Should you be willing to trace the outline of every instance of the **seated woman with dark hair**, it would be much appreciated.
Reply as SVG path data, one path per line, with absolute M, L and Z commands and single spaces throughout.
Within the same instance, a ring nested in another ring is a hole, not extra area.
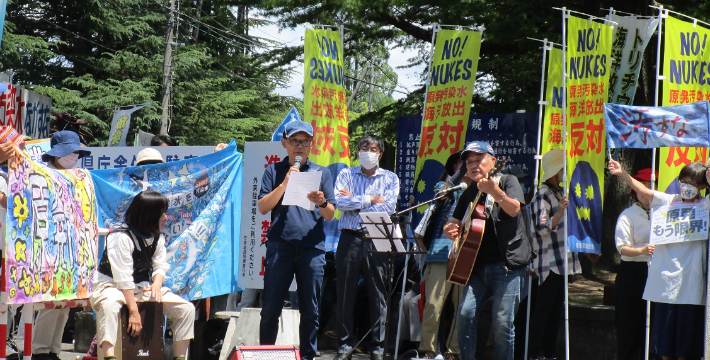
M 99 265 L 91 297 L 91 305 L 98 314 L 98 340 L 106 359 L 115 359 L 115 346 L 118 334 L 118 317 L 123 304 L 127 305 L 129 313 L 128 322 L 128 331 L 130 335 L 137 336 L 143 328 L 137 306 L 137 301 L 149 301 L 164 302 L 163 309 L 165 313 L 173 322 L 175 359 L 184 359 L 189 345 L 189 340 L 194 337 L 194 325 L 195 310 L 192 304 L 162 286 L 163 280 L 168 269 L 165 241 L 160 229 L 165 225 L 168 206 L 168 199 L 160 193 L 153 191 L 143 191 L 135 196 L 127 210 L 124 218 L 126 225 L 116 228 L 107 238 L 104 253 Z

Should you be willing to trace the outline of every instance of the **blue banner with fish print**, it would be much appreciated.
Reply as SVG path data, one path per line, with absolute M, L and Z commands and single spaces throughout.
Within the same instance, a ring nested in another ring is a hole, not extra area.
M 111 228 L 123 222 L 124 215 L 135 194 L 145 190 L 157 191 L 168 197 L 167 225 L 162 229 L 165 236 L 170 269 L 163 284 L 177 294 L 189 300 L 199 299 L 226 294 L 237 291 L 237 268 L 238 262 L 242 188 L 242 154 L 237 151 L 236 145 L 233 140 L 226 149 L 194 158 L 157 164 L 90 171 L 95 183 L 100 228 Z

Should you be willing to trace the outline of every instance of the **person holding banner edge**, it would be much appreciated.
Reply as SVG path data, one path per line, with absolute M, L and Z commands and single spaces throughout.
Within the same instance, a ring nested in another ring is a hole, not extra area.
M 654 313 L 651 325 L 651 335 L 650 352 L 661 355 L 664 360 L 679 359 L 700 359 L 704 352 L 704 341 L 706 282 L 707 276 L 706 271 L 708 244 L 707 240 L 697 240 L 684 242 L 663 244 L 655 247 L 652 260 L 648 270 L 648 278 L 643 295 L 643 299 L 655 302 Z M 608 166 L 609 172 L 625 181 L 637 195 L 640 200 L 650 202 L 651 207 L 667 205 L 680 202 L 688 204 L 705 202 L 706 207 L 710 202 L 708 197 L 700 198 L 700 191 L 707 188 L 708 171 L 706 166 L 699 162 L 690 163 L 682 168 L 678 177 L 681 188 L 681 194 L 667 194 L 651 190 L 625 172 L 618 162 L 610 160 Z
M 464 290 L 464 296 L 459 309 L 458 320 L 459 332 L 458 337 L 462 359 L 472 360 L 476 359 L 477 325 L 478 317 L 485 301 L 490 298 L 493 302 L 492 321 L 494 341 L 493 358 L 499 360 L 514 360 L 514 320 L 520 301 L 520 290 L 523 276 L 531 259 L 530 247 L 522 246 L 527 239 L 525 222 L 520 210 L 521 202 L 524 198 L 520 184 L 514 176 L 498 174 L 492 178 L 487 177 L 496 162 L 495 153 L 488 143 L 480 141 L 473 141 L 466 146 L 461 157 L 465 162 L 469 177 L 477 185 L 469 187 L 462 195 L 451 219 L 444 227 L 445 235 L 458 246 L 460 226 L 469 205 L 480 191 L 485 194 L 486 224 L 475 264 L 468 283 Z
M 648 264 L 655 250 L 655 246 L 649 244 L 650 226 L 650 202 L 642 198 L 633 190 L 632 195 L 637 201 L 621 213 L 617 221 L 615 232 L 615 240 L 617 249 L 621 256 L 621 264 L 615 280 L 615 316 L 617 340 L 617 359 L 622 360 L 639 360 L 644 358 L 646 303 L 642 298 L 648 275 Z M 637 172 L 633 177 L 647 187 L 651 187 L 652 169 L 646 168 Z
M 286 125 L 281 143 L 289 155 L 280 162 L 268 166 L 265 170 L 257 204 L 259 212 L 263 214 L 271 211 L 272 225 L 267 235 L 267 249 L 264 265 L 264 280 L 263 301 L 259 333 L 261 345 L 275 345 L 278 332 L 278 323 L 289 288 L 295 273 L 297 284 L 300 318 L 299 330 L 301 354 L 303 360 L 313 360 L 317 352 L 317 337 L 319 325 L 319 308 L 325 264 L 325 242 L 324 221 L 332 220 L 335 213 L 332 176 L 329 170 L 313 163 L 308 159 L 313 143 L 313 127 L 304 121 L 293 121 Z M 307 196 L 308 200 L 315 204 L 315 209 L 310 211 L 298 206 L 282 205 L 282 201 L 290 176 L 294 172 L 316 172 L 321 171 L 320 190 L 311 192 Z

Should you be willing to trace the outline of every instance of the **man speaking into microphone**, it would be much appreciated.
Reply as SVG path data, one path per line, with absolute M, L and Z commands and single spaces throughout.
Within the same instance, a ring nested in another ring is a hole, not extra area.
M 326 168 L 317 165 L 308 160 L 313 141 L 313 127 L 304 121 L 293 121 L 286 124 L 281 143 L 289 155 L 281 161 L 265 168 L 257 205 L 261 215 L 271 211 L 272 224 L 267 235 L 267 250 L 264 265 L 264 279 L 263 302 L 260 325 L 260 344 L 265 345 L 273 345 L 276 341 L 278 330 L 278 322 L 289 287 L 295 274 L 300 315 L 300 347 L 302 359 L 311 360 L 315 357 L 317 350 L 317 337 L 319 325 L 319 304 L 325 264 L 325 242 L 324 221 L 330 221 L 334 218 L 335 202 L 331 172 Z M 308 193 L 307 198 L 316 206 L 310 211 L 302 207 L 281 204 L 291 174 L 295 172 L 315 172 L 320 170 L 321 176 L 319 190 Z

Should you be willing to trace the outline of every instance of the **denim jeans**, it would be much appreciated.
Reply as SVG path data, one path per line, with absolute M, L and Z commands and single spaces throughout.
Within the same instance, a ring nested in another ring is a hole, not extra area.
M 462 360 L 476 360 L 477 321 L 482 306 L 488 299 L 492 299 L 492 324 L 494 340 L 493 359 L 500 360 L 514 360 L 514 320 L 520 300 L 520 294 L 521 280 L 525 273 L 525 269 L 508 270 L 501 261 L 492 263 L 478 264 L 474 269 L 467 285 L 464 290 L 464 298 L 459 308 L 458 321 L 458 337 Z
M 265 270 L 260 327 L 260 344 L 265 345 L 275 344 L 278 331 L 278 324 L 288 290 L 295 273 L 300 316 L 299 334 L 301 355 L 303 360 L 313 360 L 317 351 L 317 337 L 319 325 L 319 304 L 323 279 L 325 262 L 325 251 L 314 248 L 305 248 L 283 240 L 269 240 L 265 260 Z

